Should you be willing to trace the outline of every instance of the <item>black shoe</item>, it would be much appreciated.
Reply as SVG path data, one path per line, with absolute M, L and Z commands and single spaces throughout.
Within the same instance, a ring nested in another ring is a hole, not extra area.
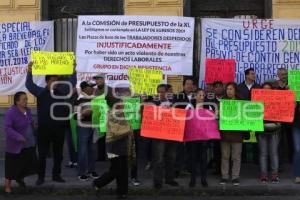
M 196 179 L 192 177 L 190 180 L 189 185 L 190 188 L 194 188 L 196 185 Z
M 226 185 L 228 181 L 227 179 L 221 179 L 220 184 L 221 185 Z
M 90 172 L 92 173 L 88 173 L 88 176 L 94 179 L 100 178 L 99 177 L 99 175 L 95 172 Z
M 38 178 L 36 182 L 36 186 L 40 186 L 40 185 L 44 184 L 44 178 Z
M 21 180 L 16 180 L 16 181 L 20 188 L 26 188 L 26 185 L 23 179 L 19 179 Z
M 176 181 L 172 180 L 174 181 L 170 181 L 166 182 L 166 184 L 174 187 L 178 187 L 179 185 Z
M 234 186 L 239 186 L 240 184 L 240 183 L 239 179 L 234 179 L 233 178 L 232 183 Z
M 59 176 L 55 176 L 51 179 L 54 181 L 60 183 L 65 183 L 66 181 Z
M 201 181 L 202 188 L 203 187 L 205 188 L 208 187 L 208 184 L 206 179 L 202 178 Z
M 160 183 L 155 183 L 153 187 L 154 187 L 154 189 L 158 190 L 162 189 L 162 184 Z

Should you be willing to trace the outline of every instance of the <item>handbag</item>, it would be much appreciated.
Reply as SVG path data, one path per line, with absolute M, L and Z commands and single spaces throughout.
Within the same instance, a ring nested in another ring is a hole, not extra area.
M 111 109 L 107 114 L 107 122 L 106 126 L 107 130 L 106 135 L 106 143 L 110 143 L 128 136 L 128 135 L 132 133 L 133 130 L 128 122 L 125 118 L 125 116 L 123 110 Z

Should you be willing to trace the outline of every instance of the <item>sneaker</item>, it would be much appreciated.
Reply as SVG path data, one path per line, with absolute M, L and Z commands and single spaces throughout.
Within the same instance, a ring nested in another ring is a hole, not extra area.
M 88 173 L 88 176 L 94 179 L 100 178 L 99 177 L 99 175 L 95 172 L 90 172 L 92 173 Z
M 239 179 L 234 179 L 233 178 L 232 183 L 234 186 L 239 186 L 240 184 Z
M 174 187 L 178 187 L 179 185 L 176 181 L 172 180 L 174 181 L 170 181 L 166 182 L 166 184 Z
M 221 185 L 226 185 L 228 181 L 228 179 L 221 179 L 220 184 Z
M 279 176 L 276 174 L 272 174 L 272 179 L 271 180 L 273 184 L 278 184 L 280 181 Z
M 59 183 L 65 183 L 66 182 L 61 176 L 57 175 L 58 176 L 54 176 L 53 175 L 52 180 Z
M 207 188 L 208 186 L 207 180 L 204 178 L 203 179 L 202 177 L 201 182 L 202 187 Z
M 139 186 L 140 185 L 140 181 L 134 178 L 130 180 L 132 181 L 131 182 L 133 186 Z
M 152 168 L 150 167 L 152 167 L 150 162 L 149 161 L 145 167 L 145 170 L 148 171 Z
M 89 177 L 85 175 L 81 175 L 83 176 L 78 176 L 78 179 L 81 181 L 88 181 L 88 179 Z
M 300 184 L 300 177 L 296 177 L 294 181 L 295 184 Z
M 267 176 L 263 175 L 260 177 L 261 184 L 262 183 L 264 184 L 267 183 L 268 179 Z

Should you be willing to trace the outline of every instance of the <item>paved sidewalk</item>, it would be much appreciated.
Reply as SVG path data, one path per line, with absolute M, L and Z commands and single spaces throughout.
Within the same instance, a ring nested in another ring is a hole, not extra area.
M 220 186 L 219 181 L 220 177 L 212 174 L 210 169 L 209 172 L 208 178 L 209 188 L 202 188 L 199 179 L 196 188 L 192 189 L 188 188 L 189 176 L 188 174 L 181 176 L 177 179 L 181 187 L 172 187 L 164 185 L 162 190 L 157 191 L 152 188 L 152 171 L 145 171 L 144 168 L 145 164 L 141 163 L 139 167 L 139 178 L 141 182 L 141 186 L 132 186 L 130 183 L 130 195 L 187 195 L 191 196 L 196 195 L 206 195 L 210 196 L 231 195 L 243 196 L 246 195 L 300 195 L 300 185 L 293 184 L 291 165 L 285 165 L 283 173 L 281 175 L 281 182 L 278 184 L 269 183 L 265 184 L 260 183 L 258 176 L 258 166 L 251 164 L 243 164 L 242 166 L 241 185 L 237 187 L 229 183 L 225 186 Z M 63 168 L 63 176 L 67 182 L 62 184 L 53 182 L 51 179 L 51 162 L 49 159 L 47 171 L 48 172 L 45 184 L 37 188 L 34 184 L 36 179 L 36 176 L 27 177 L 26 182 L 29 187 L 28 192 L 30 194 L 34 193 L 39 194 L 72 195 L 93 194 L 95 193 L 91 186 L 92 180 L 82 182 L 77 179 L 76 173 L 76 169 Z M 109 185 L 101 190 L 100 189 L 100 194 L 114 194 L 115 184 L 114 182 Z M 101 175 L 109 166 L 109 162 L 99 162 L 97 165 L 97 172 Z M 4 161 L 0 161 L 0 168 L 1 186 L 3 185 L 4 179 Z M 0 193 L 1 194 L 3 190 Z

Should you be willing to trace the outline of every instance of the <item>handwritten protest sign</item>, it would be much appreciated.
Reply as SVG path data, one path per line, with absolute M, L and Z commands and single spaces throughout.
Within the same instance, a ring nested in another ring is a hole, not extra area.
M 0 96 L 13 95 L 19 91 L 27 91 L 25 84 L 27 72 L 27 66 L 30 61 L 31 51 L 33 50 L 38 51 L 42 50 L 49 51 L 54 51 L 54 25 L 53 21 L 32 21 L 34 22 L 25 21 L 15 22 L 8 22 L 0 23 Z M 34 76 L 33 79 L 34 83 L 41 87 L 45 87 L 45 78 L 42 76 Z M 3 21 L 3 16 L 0 20 Z M 10 18 L 11 20 L 14 18 Z
M 156 95 L 157 93 L 157 86 L 162 83 L 163 79 L 163 72 L 160 70 L 150 70 L 142 68 L 129 68 L 128 72 L 129 76 L 130 88 L 134 93 L 139 94 Z
M 257 141 L 256 136 L 254 131 L 250 131 L 250 136 L 249 140 L 245 140 L 242 142 L 247 143 L 257 143 Z
M 263 103 L 259 102 L 255 102 L 238 100 L 228 100 L 222 99 L 220 105 L 220 130 L 224 130 L 257 131 L 264 131 L 263 120 L 264 107 Z
M 206 84 L 210 84 L 216 81 L 221 81 L 224 83 L 226 83 L 233 82 L 235 77 L 235 67 L 236 61 L 233 59 L 206 59 L 206 63 L 205 64 L 206 68 L 205 73 L 205 82 Z
M 201 21 L 201 55 L 199 61 L 200 70 L 199 75 L 199 87 L 204 89 L 205 83 L 205 63 L 206 59 L 236 59 L 235 81 L 233 82 L 239 83 L 243 82 L 245 78 L 244 71 L 250 68 L 254 68 L 256 73 L 256 82 L 259 84 L 263 84 L 266 80 L 270 80 L 277 76 L 277 70 L 282 67 L 288 69 L 299 69 L 300 55 L 299 34 L 294 34 L 295 32 L 299 32 L 300 22 L 299 20 L 284 19 L 245 19 L 203 18 Z
M 295 93 L 294 91 L 284 90 L 275 90 L 257 89 L 253 89 L 252 91 L 251 98 L 252 96 L 252 101 L 264 102 L 264 120 L 272 121 L 285 122 L 293 122 L 294 118 L 295 104 Z
M 92 100 L 91 104 L 92 106 L 92 123 L 95 128 L 98 128 L 100 136 L 102 136 L 106 131 L 107 111 L 108 113 L 109 108 L 105 99 L 104 95 L 102 95 Z
M 152 138 L 168 140 L 176 141 L 180 141 L 180 142 L 184 141 L 184 134 L 186 114 L 186 110 L 182 109 L 170 108 L 163 108 L 159 106 L 145 105 L 144 107 L 142 123 L 141 131 L 141 135 L 145 137 Z
M 220 134 L 217 121 L 216 121 L 214 112 L 207 109 L 191 109 L 187 111 L 187 118 L 185 128 L 184 141 L 190 141 L 205 140 L 216 139 L 220 139 Z
M 75 56 L 73 52 L 57 52 L 37 51 L 32 51 L 31 57 L 33 62 L 32 70 L 32 74 L 35 75 L 54 75 L 52 74 L 59 75 L 66 75 L 73 74 Z
M 125 98 L 124 101 L 124 112 L 126 120 L 128 120 L 130 123 L 133 130 L 137 130 L 140 129 L 141 125 L 141 121 L 140 104 L 140 98 Z
M 288 85 L 290 89 L 296 92 L 296 100 L 299 101 L 300 101 L 300 70 L 288 70 Z

